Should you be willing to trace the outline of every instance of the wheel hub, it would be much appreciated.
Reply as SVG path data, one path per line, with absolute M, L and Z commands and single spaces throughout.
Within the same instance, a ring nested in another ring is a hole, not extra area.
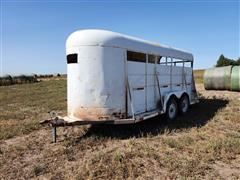
M 174 118 L 174 117 L 176 113 L 176 108 L 174 104 L 171 104 L 169 108 L 169 116 L 170 118 Z

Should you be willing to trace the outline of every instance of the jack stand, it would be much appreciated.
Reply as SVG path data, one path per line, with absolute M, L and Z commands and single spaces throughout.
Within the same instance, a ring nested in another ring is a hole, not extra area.
M 53 143 L 56 143 L 57 139 L 57 127 L 53 126 L 52 129 L 52 139 Z

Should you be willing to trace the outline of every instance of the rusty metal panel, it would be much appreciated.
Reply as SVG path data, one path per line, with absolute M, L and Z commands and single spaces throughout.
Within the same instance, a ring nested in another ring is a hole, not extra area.
M 67 54 L 72 53 L 78 53 L 78 64 L 68 64 L 68 85 L 67 89 L 68 101 L 68 116 L 71 117 L 84 118 L 90 120 L 97 120 L 106 117 L 106 119 L 111 118 L 118 117 L 122 117 L 125 112 L 125 98 L 124 70 L 124 63 L 123 50 L 118 48 L 109 47 L 91 46 L 81 46 L 77 48 L 67 48 Z

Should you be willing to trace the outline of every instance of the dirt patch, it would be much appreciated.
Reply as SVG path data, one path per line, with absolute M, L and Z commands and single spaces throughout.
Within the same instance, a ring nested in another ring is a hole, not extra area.
M 213 164 L 212 166 L 218 174 L 218 175 L 224 179 L 229 179 L 233 178 L 238 179 L 240 178 L 240 157 L 239 155 L 236 159 L 228 163 L 220 162 L 222 161 L 218 162 L 218 161 Z

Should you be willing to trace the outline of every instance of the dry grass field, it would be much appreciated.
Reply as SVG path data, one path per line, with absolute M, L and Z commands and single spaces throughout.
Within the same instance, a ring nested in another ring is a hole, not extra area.
M 191 107 L 190 112 L 184 116 L 180 116 L 173 122 L 167 122 L 163 116 L 155 118 L 133 125 L 102 125 L 58 128 L 58 143 L 51 143 L 50 127 L 40 126 L 38 122 L 48 117 L 48 110 L 56 110 L 60 115 L 66 114 L 66 79 L 54 79 L 31 84 L 25 84 L 0 87 L 0 179 L 138 179 L 184 179 L 188 178 L 195 179 L 240 179 L 240 94 L 236 92 L 220 91 L 205 91 L 202 85 L 198 79 L 197 89 L 200 95 L 200 103 Z
M 204 70 L 202 69 L 198 69 L 200 70 L 194 70 L 194 78 L 196 83 L 203 83 L 203 78 Z

